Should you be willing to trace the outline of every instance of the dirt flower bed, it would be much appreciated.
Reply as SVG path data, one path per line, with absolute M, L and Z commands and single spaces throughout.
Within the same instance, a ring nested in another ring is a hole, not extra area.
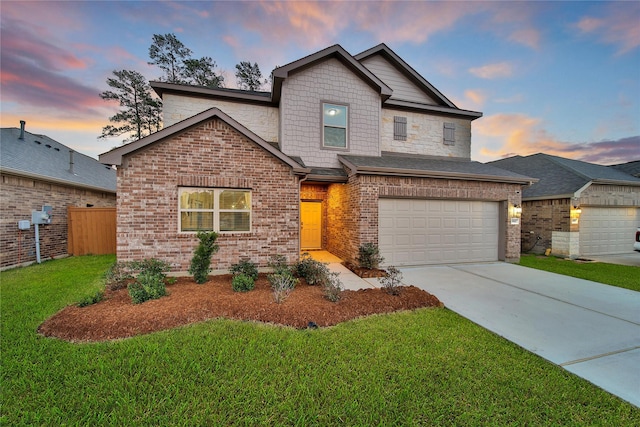
M 355 274 L 362 278 L 376 278 L 384 277 L 388 274 L 385 270 L 376 268 L 368 268 L 360 267 L 352 263 L 348 262 L 343 262 L 343 265 Z
M 320 327 L 332 326 L 348 320 L 367 315 L 428 307 L 442 307 L 442 303 L 434 296 L 413 286 L 403 287 L 400 296 L 389 295 L 381 289 L 368 289 L 356 291 L 344 291 L 341 301 L 333 303 L 324 298 L 321 287 L 308 285 L 302 280 L 283 304 L 274 303 L 270 286 L 265 275 L 260 274 L 254 290 L 244 293 L 237 293 L 231 289 L 231 275 L 211 276 L 206 284 L 198 285 L 189 277 L 178 278 L 175 284 L 167 286 L 168 296 L 136 305 L 132 304 L 127 289 L 107 292 L 103 301 L 86 307 L 68 306 L 44 322 L 38 329 L 39 334 L 75 342 L 102 341 L 129 337 L 172 328 L 219 317 L 241 320 L 263 322 L 305 329 L 311 321 Z

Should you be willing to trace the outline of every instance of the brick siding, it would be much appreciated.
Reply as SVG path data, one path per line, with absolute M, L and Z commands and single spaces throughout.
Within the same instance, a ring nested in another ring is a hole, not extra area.
M 114 207 L 116 203 L 116 197 L 114 193 L 96 191 L 57 184 L 35 179 L 5 174 L 2 174 L 1 180 L 0 199 L 1 212 L 0 227 L 1 232 L 0 243 L 0 268 L 6 268 L 36 261 L 35 244 L 35 228 L 32 224 L 30 229 L 19 231 L 18 226 L 18 220 L 31 220 L 32 210 L 40 211 L 43 205 L 49 205 L 53 207 L 52 223 L 39 226 L 41 260 L 46 260 L 67 255 L 67 206 L 85 207 L 89 204 L 98 207 Z
M 212 269 L 225 270 L 245 256 L 264 268 L 272 254 L 283 254 L 289 262 L 297 261 L 299 252 L 299 203 L 298 178 L 293 175 L 289 167 L 219 119 L 213 119 L 125 158 L 123 164 L 118 170 L 118 203 L 117 252 L 119 260 L 124 261 L 155 257 L 172 264 L 176 271 L 186 271 L 198 242 L 195 233 L 178 233 L 178 186 L 229 188 L 246 188 L 252 190 L 252 232 L 221 234 L 217 242 L 221 248 L 212 258 Z

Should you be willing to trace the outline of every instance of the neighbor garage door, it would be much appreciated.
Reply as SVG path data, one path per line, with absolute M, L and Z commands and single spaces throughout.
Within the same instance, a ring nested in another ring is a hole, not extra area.
M 499 225 L 499 203 L 493 202 L 441 200 L 379 199 L 379 246 L 382 254 L 385 258 L 385 264 L 398 266 L 491 261 L 496 261 L 498 257 Z
M 582 212 L 579 221 L 579 243 L 581 256 L 623 253 L 633 251 L 633 245 L 636 229 L 640 224 L 640 209 L 636 208 L 608 207 L 582 207 Z

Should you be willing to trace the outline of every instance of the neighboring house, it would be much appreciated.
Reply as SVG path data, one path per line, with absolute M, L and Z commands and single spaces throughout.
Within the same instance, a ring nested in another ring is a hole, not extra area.
M 41 259 L 48 259 L 67 255 L 67 206 L 82 207 L 90 206 L 103 207 L 115 207 L 116 175 L 115 170 L 44 135 L 38 135 L 25 131 L 25 122 L 21 121 L 21 128 L 0 128 L 0 169 L 2 180 L 0 195 L 1 238 L 0 243 L 0 269 L 30 263 L 36 260 L 35 247 L 35 225 L 29 224 L 29 229 L 19 230 L 18 221 L 27 220 L 31 223 L 32 211 L 41 211 L 44 205 L 53 207 L 51 224 L 39 226 Z
M 628 252 L 632 251 L 636 227 L 640 226 L 640 179 L 610 167 L 543 154 L 537 154 L 525 157 L 517 156 L 489 163 L 498 167 L 538 178 L 538 182 L 524 190 L 522 208 L 523 251 L 543 252 L 550 247 L 552 254 L 575 258 Z
M 225 269 L 245 256 L 264 267 L 272 254 L 282 254 L 290 263 L 297 260 L 301 250 L 325 249 L 346 260 L 354 261 L 362 243 L 378 243 L 387 265 L 411 265 L 520 259 L 520 226 L 509 221 L 510 206 L 520 204 L 522 186 L 531 183 L 531 178 L 470 160 L 471 122 L 482 114 L 458 108 L 384 44 L 353 56 L 338 44 L 273 70 L 272 92 L 252 92 L 152 82 L 152 86 L 163 99 L 164 130 L 101 155 L 100 162 L 118 167 L 118 256 L 122 261 L 154 256 L 186 270 L 197 242 L 195 230 L 219 231 L 220 250 L 213 258 L 213 268 Z
M 636 177 L 640 178 L 640 160 L 635 160 L 637 161 L 632 161 L 625 163 L 613 165 L 608 166 L 610 167 Z

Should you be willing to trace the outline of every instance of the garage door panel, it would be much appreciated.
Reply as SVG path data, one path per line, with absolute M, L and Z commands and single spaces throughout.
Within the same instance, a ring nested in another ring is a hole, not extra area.
M 416 265 L 484 261 L 493 261 L 498 259 L 499 204 L 494 202 L 440 200 L 380 199 L 379 219 L 379 241 L 381 251 L 387 265 Z M 407 218 L 411 219 L 407 229 Z
M 612 207 L 594 207 L 588 206 L 582 208 L 582 213 L 579 220 L 579 237 L 580 255 L 584 256 L 623 253 L 633 251 L 633 237 L 635 233 L 636 227 L 640 226 L 640 208 Z

